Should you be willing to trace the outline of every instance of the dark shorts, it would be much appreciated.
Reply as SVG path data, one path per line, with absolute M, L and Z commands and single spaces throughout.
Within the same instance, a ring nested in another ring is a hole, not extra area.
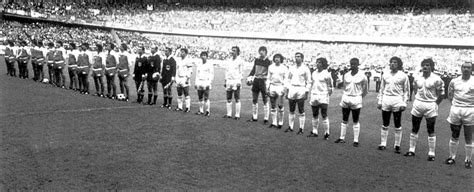
M 235 100 L 239 100 L 240 98 L 240 86 L 235 90 L 231 89 L 230 91 L 229 88 L 226 92 L 226 96 L 227 100 L 231 100 L 232 99 L 232 95 L 233 96 Z
M 253 91 L 251 92 L 262 92 L 262 94 L 266 94 L 266 79 L 261 79 L 255 78 L 253 82 L 253 85 L 251 90 Z

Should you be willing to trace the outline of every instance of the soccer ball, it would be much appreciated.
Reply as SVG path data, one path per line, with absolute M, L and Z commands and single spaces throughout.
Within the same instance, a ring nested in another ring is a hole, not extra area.
M 153 80 L 158 81 L 161 77 L 160 73 L 159 72 L 155 72 L 155 74 L 154 72 L 152 76 Z
M 49 79 L 45 78 L 44 78 L 42 82 L 45 83 L 49 83 Z
M 120 101 L 124 101 L 126 99 L 124 94 L 117 94 L 117 99 Z
M 247 76 L 246 84 L 249 86 L 253 85 L 254 77 L 255 76 L 249 76 L 248 78 Z

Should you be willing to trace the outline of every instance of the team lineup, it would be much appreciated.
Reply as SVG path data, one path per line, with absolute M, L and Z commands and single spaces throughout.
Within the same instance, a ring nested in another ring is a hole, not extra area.
M 5 58 L 8 75 L 16 76 L 16 67 L 19 72 L 18 76 L 25 79 L 29 78 L 28 69 L 30 62 L 34 73 L 33 80 L 72 90 L 76 90 L 83 94 L 90 94 L 89 76 L 93 79 L 96 91 L 96 96 L 129 101 L 129 75 L 134 80 L 137 93 L 137 103 L 156 105 L 158 96 L 158 81 L 163 87 L 163 108 L 172 109 L 172 87 L 176 86 L 177 98 L 177 107 L 173 109 L 187 113 L 191 111 L 191 103 L 190 90 L 193 67 L 197 68 L 193 86 L 197 91 L 199 102 L 199 109 L 197 115 L 211 116 L 211 105 L 209 96 L 214 78 L 214 65 L 208 61 L 208 52 L 204 51 L 200 53 L 200 61 L 194 62 L 188 55 L 188 48 L 177 49 L 175 55 L 172 48 L 165 48 L 163 60 L 158 53 L 158 47 L 152 46 L 150 50 L 151 54 L 145 54 L 145 47 L 139 47 L 136 54 L 131 54 L 126 44 L 122 44 L 118 47 L 113 44 L 99 44 L 91 46 L 85 43 L 77 47 L 73 42 L 66 45 L 61 42 L 50 43 L 44 48 L 42 42 L 33 41 L 31 47 L 22 41 L 17 48 L 11 41 L 5 51 Z M 296 120 L 299 126 L 296 135 L 304 134 L 306 117 L 304 105 L 307 101 L 311 106 L 312 115 L 310 137 L 319 137 L 319 127 L 322 127 L 324 140 L 330 140 L 330 121 L 328 117 L 329 99 L 334 91 L 333 80 L 328 70 L 328 62 L 324 57 L 317 58 L 315 69 L 310 69 L 304 62 L 304 53 L 297 52 L 294 56 L 294 64 L 286 66 L 284 55 L 276 54 L 271 59 L 265 46 L 258 49 L 259 57 L 255 59 L 253 67 L 249 75 L 244 77 L 244 61 L 240 56 L 241 49 L 235 45 L 230 51 L 230 58 L 224 62 L 225 72 L 226 107 L 227 111 L 223 118 L 241 119 L 241 105 L 240 94 L 243 78 L 247 85 L 252 87 L 252 115 L 248 121 L 257 122 L 260 118 L 258 100 L 261 96 L 263 111 L 263 123 L 271 128 L 283 129 L 285 106 L 289 107 L 288 126 L 283 132 L 294 132 Z M 378 150 L 386 150 L 391 118 L 393 113 L 394 144 L 393 148 L 395 153 L 400 154 L 402 136 L 401 117 L 407 106 L 411 89 L 416 93 L 411 112 L 412 128 L 409 137 L 409 150 L 403 155 L 409 157 L 414 156 L 421 122 L 425 118 L 428 135 L 428 161 L 434 161 L 436 145 L 435 125 L 438 114 L 438 106 L 445 96 L 445 85 L 439 76 L 434 73 L 435 63 L 432 59 L 425 59 L 420 62 L 421 72 L 415 76 L 413 83 L 410 83 L 409 78 L 403 70 L 403 61 L 397 57 L 391 57 L 387 69 L 381 77 L 380 90 L 377 97 L 377 107 L 382 113 L 381 140 Z M 472 77 L 472 63 L 467 62 L 461 65 L 461 75 L 449 83 L 447 94 L 452 103 L 448 119 L 451 127 L 452 135 L 449 144 L 449 157 L 445 160 L 445 164 L 454 164 L 461 131 L 464 131 L 466 153 L 464 162 L 465 168 L 472 168 L 472 130 L 474 126 L 474 81 Z M 364 97 L 368 94 L 368 80 L 363 71 L 359 70 L 359 59 L 353 57 L 350 61 L 350 71 L 343 75 L 343 94 L 339 105 L 342 110 L 342 122 L 340 126 L 340 135 L 334 143 L 346 143 L 346 133 L 349 126 L 349 117 L 352 115 L 353 147 L 360 146 L 359 136 L 363 127 L 359 118 Z M 115 86 L 118 78 L 119 92 Z M 69 86 L 66 85 L 66 78 L 69 78 Z M 145 102 L 145 91 L 148 95 Z

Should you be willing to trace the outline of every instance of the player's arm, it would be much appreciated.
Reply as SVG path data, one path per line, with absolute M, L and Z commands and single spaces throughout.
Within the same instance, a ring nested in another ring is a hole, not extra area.
M 445 94 L 444 87 L 444 82 L 440 79 L 439 79 L 436 84 L 437 97 L 438 95 L 436 102 L 439 105 L 441 103 L 444 98 L 444 92 Z
M 368 85 L 368 81 L 366 76 L 364 76 L 362 82 L 362 97 L 365 97 L 366 96 L 368 92 L 368 87 L 367 89 Z
M 309 68 L 306 68 L 305 73 L 306 88 L 305 97 L 304 99 L 306 100 L 308 97 L 308 95 L 312 85 L 312 77 L 311 72 Z
M 405 75 L 405 81 L 403 87 L 403 100 L 405 104 L 409 101 L 408 100 L 410 92 L 410 83 L 409 79 L 407 75 Z
M 333 91 L 333 80 L 331 76 L 331 74 L 328 74 L 327 78 L 326 79 L 326 83 L 328 90 L 327 89 L 329 96 L 332 95 Z M 314 78 L 313 80 L 313 85 L 314 83 Z
M 448 90 L 448 99 L 452 102 L 454 95 L 454 79 L 449 83 Z
M 254 76 L 255 75 L 256 67 L 256 61 L 255 59 L 254 64 L 251 71 L 248 76 L 251 77 L 249 76 Z
M 269 68 L 266 79 L 267 79 L 266 84 L 267 94 L 269 89 L 270 87 L 270 85 L 271 81 L 270 83 L 272 76 L 272 71 L 270 67 Z

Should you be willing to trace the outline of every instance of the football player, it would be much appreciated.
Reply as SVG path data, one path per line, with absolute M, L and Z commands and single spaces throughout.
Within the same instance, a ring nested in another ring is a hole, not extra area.
M 106 47 L 107 55 L 106 53 L 105 60 L 105 73 L 107 84 L 107 97 L 110 99 L 116 99 L 117 97 L 115 78 L 117 73 L 117 60 L 116 58 L 117 52 L 114 51 L 115 45 L 111 43 L 107 43 L 109 44 Z
M 8 43 L 8 47 L 6 47 L 5 52 L 5 62 L 7 66 L 7 75 L 14 76 L 16 76 L 16 70 L 14 65 L 16 61 L 16 55 L 15 57 L 16 52 L 15 45 L 14 47 L 14 42 L 11 40 L 9 40 Z
M 137 98 L 136 102 L 140 104 L 143 100 L 144 96 L 144 83 L 146 80 L 146 72 L 148 64 L 148 59 L 144 54 L 146 49 L 142 46 L 138 48 L 138 55 L 135 61 L 134 71 L 133 76 L 133 78 L 135 82 L 137 94 Z
M 241 104 L 240 99 L 240 95 L 241 83 L 243 75 L 243 70 L 244 62 L 239 55 L 240 55 L 240 49 L 237 45 L 231 48 L 231 57 L 226 66 L 225 67 L 225 79 L 224 86 L 226 89 L 226 96 L 227 102 L 226 104 L 227 114 L 222 117 L 227 118 L 232 118 L 232 97 L 235 101 L 235 110 L 234 119 L 238 120 L 240 118 Z
M 117 67 L 119 80 L 120 90 L 122 94 L 125 94 L 125 99 L 123 100 L 129 102 L 129 90 L 128 79 L 130 72 L 130 68 L 129 63 L 135 63 L 130 60 L 129 61 L 130 54 L 126 53 L 128 48 L 126 44 L 122 43 L 119 50 L 120 50 L 118 58 L 118 63 Z
M 367 78 L 363 71 L 359 71 L 359 59 L 353 57 L 350 61 L 350 71 L 345 74 L 343 78 L 344 90 L 341 100 L 340 105 L 342 108 L 343 121 L 341 124 L 341 134 L 339 138 L 334 143 L 345 143 L 345 139 L 346 131 L 350 113 L 352 113 L 353 127 L 354 135 L 353 144 L 354 148 L 359 146 L 359 141 L 360 125 L 359 120 L 360 112 L 362 107 L 362 99 L 366 96 L 368 92 L 367 85 Z
M 64 56 L 65 50 L 63 47 L 63 42 L 61 41 L 56 41 L 55 45 L 54 58 L 54 62 L 53 69 L 56 82 L 55 83 L 57 87 L 65 88 L 65 75 L 63 72 L 63 70 L 65 66 L 65 60 Z
M 422 76 L 415 77 L 414 88 L 416 92 L 415 99 L 411 112 L 412 116 L 412 131 L 410 135 L 409 150 L 405 155 L 409 157 L 415 155 L 416 143 L 418 139 L 418 133 L 422 119 L 425 117 L 428 134 L 429 135 L 428 140 L 429 149 L 428 156 L 428 161 L 435 161 L 435 147 L 436 143 L 435 126 L 436 119 L 438 115 L 438 106 L 442 101 L 444 97 L 444 83 L 439 76 L 433 73 L 435 65 L 434 61 L 430 57 L 429 59 L 425 59 L 421 62 L 422 72 Z
M 324 128 L 324 139 L 328 139 L 330 134 L 329 127 L 329 121 L 327 113 L 329 101 L 329 97 L 330 97 L 333 91 L 332 79 L 331 74 L 327 71 L 328 65 L 328 61 L 324 58 L 318 58 L 316 61 L 316 70 L 312 74 L 311 97 L 310 102 L 312 110 L 313 115 L 312 120 L 312 131 L 308 137 L 318 137 L 318 128 L 320 123 L 319 118 L 319 112 L 321 112 L 322 121 L 321 123 Z
M 89 47 L 89 43 L 83 43 L 80 47 L 80 52 L 77 58 L 78 72 L 79 85 L 80 93 L 83 94 L 89 94 L 89 82 L 88 78 L 90 67 L 90 62 L 89 55 L 86 51 Z
M 152 46 L 151 49 L 151 55 L 148 59 L 147 76 L 148 99 L 148 100 L 147 104 L 151 105 L 155 105 L 158 95 L 158 82 L 161 72 L 161 59 L 157 52 L 158 50 L 157 46 Z M 153 101 L 152 99 L 153 96 Z
M 79 90 L 78 81 L 78 69 L 77 60 L 79 53 L 79 52 L 77 49 L 76 44 L 72 42 L 73 43 L 70 43 L 66 54 L 67 60 L 66 58 L 68 68 L 69 82 L 69 89 L 74 90 Z
M 409 91 L 410 85 L 408 76 L 403 72 L 403 64 L 402 60 L 398 57 L 391 57 L 389 66 L 390 70 L 384 73 L 381 78 L 381 84 L 380 91 L 378 95 L 378 103 L 377 108 L 382 111 L 382 115 L 383 123 L 381 129 L 381 143 L 378 148 L 380 150 L 385 150 L 387 144 L 388 130 L 390 122 L 390 117 L 393 112 L 394 123 L 395 129 L 394 134 L 395 140 L 394 145 L 395 153 L 400 153 L 400 144 L 402 137 L 402 132 L 401 121 L 402 113 L 406 108 L 410 90 Z
M 465 155 L 466 155 L 464 163 L 466 168 L 472 168 L 472 154 L 474 147 L 472 143 L 472 133 L 474 126 L 474 78 L 472 77 L 473 63 L 465 62 L 461 67 L 462 76 L 455 78 L 450 82 L 448 90 L 448 97 L 451 101 L 452 104 L 449 116 L 447 120 L 450 124 L 452 136 L 449 142 L 449 158 L 445 162 L 448 164 L 454 164 L 459 143 L 459 138 L 462 126 L 464 128 L 465 148 Z
M 177 93 L 178 99 L 177 97 L 178 105 L 175 111 L 182 111 L 183 109 L 183 102 L 184 100 L 185 107 L 184 111 L 185 113 L 190 112 L 191 98 L 190 100 L 189 91 L 190 79 L 192 72 L 192 62 L 189 57 L 187 57 L 188 53 L 188 49 L 187 48 L 183 48 L 181 49 L 180 50 L 180 54 L 176 61 L 177 65 L 176 70 L 176 80 L 175 78 L 177 85 Z
M 195 114 L 200 115 L 204 114 L 206 116 L 210 116 L 210 106 L 209 95 L 211 88 L 212 81 L 214 77 L 214 66 L 208 62 L 208 53 L 205 51 L 200 53 L 200 55 L 202 62 L 197 65 L 196 69 L 196 73 L 195 88 L 197 89 L 198 93 L 198 97 L 200 105 L 199 106 L 199 111 Z M 205 114 L 204 111 L 204 107 L 205 109 Z
M 282 64 L 285 58 L 280 54 L 275 54 L 273 57 L 274 64 L 270 65 L 268 69 L 268 75 L 266 85 L 267 89 L 267 93 L 269 94 L 271 106 L 271 116 L 272 122 L 269 128 L 276 128 L 281 129 L 283 125 L 284 117 L 284 110 L 285 86 L 285 82 L 287 77 L 288 71 L 288 67 Z M 278 105 L 278 110 L 277 108 Z
M 258 97 L 261 92 L 264 110 L 264 124 L 268 124 L 269 112 L 269 106 L 267 100 L 267 93 L 266 84 L 268 72 L 268 68 L 272 62 L 267 58 L 267 49 L 265 46 L 261 46 L 258 51 L 260 56 L 257 58 L 255 58 L 254 65 L 249 75 L 249 78 L 253 79 L 252 88 L 252 118 L 248 122 L 253 122 L 257 121 L 258 117 Z
M 171 48 L 167 47 L 165 49 L 165 57 L 163 61 L 163 65 L 162 76 L 160 80 L 161 83 L 163 88 L 163 97 L 164 102 L 162 106 L 160 107 L 171 109 L 172 99 L 172 94 L 171 90 L 172 85 L 175 80 L 176 70 L 176 62 L 173 57 L 172 54 L 173 50 Z
M 303 134 L 304 127 L 305 123 L 305 119 L 304 102 L 308 97 L 309 91 L 311 84 L 311 74 L 309 68 L 303 64 L 304 56 L 302 53 L 298 52 L 295 55 L 295 65 L 290 67 L 289 70 L 286 96 L 289 101 L 289 127 L 284 132 L 293 132 L 294 122 L 296 117 L 295 113 L 296 107 L 298 107 L 299 115 L 299 125 L 300 127 L 297 133 L 298 135 Z
M 28 63 L 30 59 L 30 54 L 27 48 L 26 49 L 27 44 L 26 41 L 21 41 L 20 44 L 20 46 L 18 50 L 17 57 L 19 73 L 19 78 L 27 79 L 28 77 L 28 68 L 27 70 Z
M 95 53 L 93 57 L 92 72 L 92 77 L 93 77 L 96 90 L 95 96 L 104 97 L 104 84 L 103 79 L 105 67 L 105 53 L 101 52 L 103 51 L 103 47 L 101 44 L 97 44 L 96 47 L 96 55 Z
M 54 75 L 54 64 L 55 60 L 54 55 L 55 54 L 54 43 L 50 42 L 48 42 L 48 47 L 46 55 L 46 57 L 48 72 L 49 84 L 54 85 L 55 85 L 56 79 L 56 78 Z

